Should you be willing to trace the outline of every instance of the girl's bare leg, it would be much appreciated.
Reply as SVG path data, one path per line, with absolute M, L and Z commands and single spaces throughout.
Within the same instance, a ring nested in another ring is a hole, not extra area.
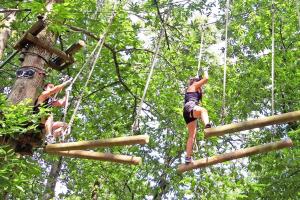
M 209 124 L 209 118 L 207 110 L 204 108 L 199 106 L 195 106 L 193 110 L 193 114 L 194 118 L 201 118 L 202 122 L 206 125 L 207 124 Z
M 197 131 L 197 121 L 195 120 L 193 121 L 188 124 L 187 125 L 189 135 L 188 138 L 186 148 L 186 157 L 191 157 L 192 153 L 193 144 Z
M 53 135 L 55 138 L 61 136 L 63 131 L 67 128 L 68 124 L 64 122 L 54 122 L 52 127 L 53 131 Z
M 62 134 L 64 130 L 61 126 L 60 128 L 55 129 L 53 132 L 53 136 L 56 138 L 62 135 Z
M 53 115 L 51 114 L 47 119 L 45 122 L 45 127 L 46 135 L 49 135 L 50 134 L 51 136 L 52 132 L 53 120 Z
M 57 121 L 53 123 L 53 129 L 57 129 L 61 127 L 65 128 L 69 125 L 68 124 L 64 122 Z

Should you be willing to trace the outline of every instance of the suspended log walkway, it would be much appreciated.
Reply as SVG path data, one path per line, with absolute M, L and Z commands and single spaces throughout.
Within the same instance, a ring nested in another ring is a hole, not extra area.
M 91 148 L 104 147 L 122 146 L 140 144 L 147 144 L 149 141 L 149 136 L 147 135 L 140 135 L 136 136 L 131 136 L 121 137 L 106 139 L 90 141 L 85 141 L 73 142 L 63 143 L 49 144 L 45 146 L 45 150 L 48 152 L 53 151 L 60 151 L 75 150 L 79 150 Z
M 138 165 L 142 163 L 142 158 L 133 156 L 123 155 L 116 155 L 109 153 L 105 153 L 89 151 L 85 151 L 82 149 L 88 149 L 92 148 L 105 147 L 122 146 L 139 144 L 143 145 L 149 142 L 149 135 L 139 135 L 137 136 L 131 136 L 121 137 L 106 139 L 90 141 L 84 141 L 64 143 L 48 144 L 44 147 L 44 152 L 50 154 L 69 157 L 76 158 L 90 159 L 95 160 L 107 161 L 126 164 Z
M 182 173 L 193 169 L 199 168 L 203 168 L 216 164 L 240 158 L 247 157 L 252 155 L 264 153 L 289 147 L 292 147 L 293 144 L 291 139 L 286 139 L 280 141 L 261 145 L 238 150 L 206 158 L 203 158 L 199 160 L 196 160 L 192 163 L 187 165 L 188 164 L 183 164 L 179 165 L 178 170 L 178 172 Z
M 237 123 L 229 124 L 222 126 L 215 127 L 206 129 L 204 129 L 205 138 L 207 138 L 215 136 L 221 136 L 226 134 L 231 133 L 257 128 L 264 127 L 269 125 L 280 124 L 295 121 L 300 120 L 300 111 L 293 111 L 295 112 L 290 112 L 282 114 L 267 117 L 263 117 L 258 119 L 251 120 Z
M 76 158 L 87 159 L 97 160 L 104 161 L 108 161 L 118 163 L 126 164 L 139 165 L 142 163 L 142 159 L 141 157 L 137 157 L 125 155 L 117 155 L 109 153 L 105 153 L 89 151 L 77 150 L 71 150 L 69 151 L 52 151 L 46 152 L 50 154 L 61 156 Z

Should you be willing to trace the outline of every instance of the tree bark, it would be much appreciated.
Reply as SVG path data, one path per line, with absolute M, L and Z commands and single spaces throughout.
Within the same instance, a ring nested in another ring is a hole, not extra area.
M 98 200 L 98 193 L 101 185 L 100 184 L 99 180 L 96 180 L 94 183 L 92 191 L 91 199 L 94 200 Z
M 8 40 L 11 34 L 11 27 L 10 29 L 11 24 L 16 18 L 16 13 L 12 11 L 13 12 L 7 13 L 5 13 L 4 17 L 5 19 L 3 23 L 4 26 L 5 27 L 0 30 L 0 60 L 1 60 Z
M 43 200 L 49 200 L 54 198 L 55 194 L 55 188 L 57 181 L 57 177 L 58 179 L 61 170 L 62 164 L 62 156 L 61 158 L 60 156 L 58 161 L 53 163 L 51 167 L 50 173 L 49 173 L 47 182 L 45 188 L 43 198 Z
M 30 99 L 31 103 L 29 104 L 33 105 L 36 99 L 39 94 L 39 88 L 41 88 L 44 82 L 44 78 L 45 78 L 43 73 L 35 73 L 33 78 L 29 79 L 21 78 L 17 78 L 8 99 L 11 103 L 16 104 L 26 99 Z M 26 52 L 27 52 L 21 65 L 21 67 L 32 67 L 37 68 L 43 70 L 45 69 L 46 61 L 51 57 L 51 53 L 50 53 L 43 49 L 39 47 L 30 45 Z M 38 34 L 38 38 L 46 44 L 51 45 L 54 41 L 54 35 L 44 30 Z M 46 0 L 46 8 L 47 12 L 44 17 L 45 19 L 48 13 L 50 12 L 52 8 L 54 3 L 62 2 L 60 0 Z

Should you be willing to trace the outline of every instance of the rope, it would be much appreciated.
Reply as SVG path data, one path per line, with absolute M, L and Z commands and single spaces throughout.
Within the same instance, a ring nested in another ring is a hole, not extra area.
M 202 56 L 203 52 L 203 48 L 201 47 L 203 47 L 204 39 L 204 30 L 201 24 L 199 27 L 199 29 L 201 32 L 200 44 L 199 49 L 198 60 L 198 64 L 197 77 L 201 76 L 200 75 L 201 65 Z M 194 143 L 194 148 L 193 148 L 195 152 L 198 152 L 199 148 L 197 143 L 197 139 L 195 136 L 194 140 L 193 145 Z M 198 122 L 197 125 L 198 127 Z
M 223 92 L 222 109 L 222 124 L 224 124 L 224 119 L 226 115 L 226 81 L 227 73 L 226 75 L 227 69 L 227 49 L 228 37 L 228 33 L 229 15 L 229 10 L 230 0 L 227 0 L 226 2 L 225 21 L 225 43 L 224 60 L 224 66 L 223 83 Z
M 70 134 L 72 125 L 73 125 L 75 118 L 76 115 L 82 100 L 83 95 L 86 88 L 91 77 L 97 62 L 100 56 L 101 51 L 106 37 L 110 29 L 116 14 L 115 8 L 116 4 L 115 3 L 113 10 L 111 17 L 110 17 L 108 25 L 104 33 L 100 38 L 91 55 L 89 60 L 93 60 L 92 63 L 91 69 L 90 70 L 86 81 L 80 93 L 74 110 L 68 125 L 67 132 L 68 136 Z M 73 85 L 89 61 L 85 63 L 86 65 L 83 66 L 77 74 L 72 82 L 69 87 L 69 90 L 71 90 Z M 98 47 L 98 51 L 97 49 Z
M 201 28 L 199 28 L 201 32 L 200 46 L 199 48 L 198 63 L 197 77 L 199 77 L 200 73 L 201 66 L 202 54 L 203 53 L 202 50 L 204 38 L 204 30 L 201 25 Z
M 275 12 L 274 1 L 272 0 L 272 32 L 271 41 L 272 39 L 272 54 L 271 71 L 271 77 L 272 81 L 271 92 L 272 97 L 271 98 L 271 115 L 274 115 L 274 109 L 275 105 L 274 100 L 274 91 L 275 83 L 274 85 L 275 73 Z
M 299 28 L 298 26 L 299 30 L 300 30 L 300 10 L 299 12 L 300 7 L 299 0 L 296 0 L 296 9 L 298 17 Z
M 156 45 L 155 50 L 154 56 L 152 58 L 151 68 L 147 79 L 146 83 L 141 100 L 140 104 L 137 111 L 137 115 L 135 120 L 132 126 L 133 131 L 138 131 L 139 127 L 139 122 L 142 109 L 149 85 L 153 74 L 154 68 L 158 60 L 159 59 L 157 59 L 161 44 L 162 39 L 164 34 L 164 30 L 163 25 L 160 31 Z

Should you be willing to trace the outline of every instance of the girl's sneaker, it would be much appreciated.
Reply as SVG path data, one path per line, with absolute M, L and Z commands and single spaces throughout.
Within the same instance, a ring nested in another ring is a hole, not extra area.
M 205 125 L 205 129 L 210 128 L 212 127 L 210 123 L 209 123 Z
M 189 164 L 193 162 L 192 157 L 185 157 L 185 164 Z

